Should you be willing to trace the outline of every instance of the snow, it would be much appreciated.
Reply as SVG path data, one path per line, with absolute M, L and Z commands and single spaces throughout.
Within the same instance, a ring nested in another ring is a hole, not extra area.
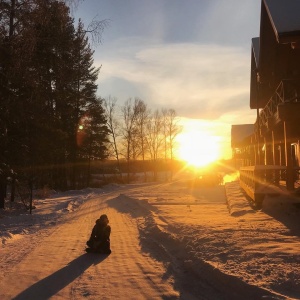
M 264 199 L 262 210 L 256 211 L 249 204 L 241 190 L 237 181 L 227 182 L 225 186 L 207 187 L 197 187 L 177 176 L 171 182 L 151 183 L 141 183 L 126 185 L 112 185 L 99 189 L 89 189 L 59 193 L 54 192 L 46 199 L 34 199 L 35 208 L 31 214 L 17 204 L 0 211 L 0 236 L 2 243 L 0 247 L 0 299 L 182 299 L 300 299 L 300 221 L 299 199 L 282 196 Z M 95 221 L 103 213 L 107 213 L 112 228 L 111 241 L 112 255 L 85 254 L 85 245 Z

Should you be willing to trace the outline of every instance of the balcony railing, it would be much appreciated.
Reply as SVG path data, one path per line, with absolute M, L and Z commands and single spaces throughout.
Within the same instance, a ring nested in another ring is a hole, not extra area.
M 266 195 L 274 195 L 279 193 L 279 185 L 280 181 L 285 180 L 286 168 L 285 166 L 265 165 L 255 165 L 257 166 L 242 167 L 240 170 L 240 184 L 249 197 L 253 200 L 255 206 L 260 207 L 265 196 Z
M 259 124 L 256 120 L 255 127 L 257 131 L 260 128 L 266 127 L 269 119 L 275 115 L 276 115 L 278 106 L 280 104 L 294 102 L 300 102 L 299 84 L 299 80 L 293 80 L 285 79 L 287 80 L 282 80 L 275 91 L 275 92 L 266 105 L 260 112 L 258 122 L 259 120 Z

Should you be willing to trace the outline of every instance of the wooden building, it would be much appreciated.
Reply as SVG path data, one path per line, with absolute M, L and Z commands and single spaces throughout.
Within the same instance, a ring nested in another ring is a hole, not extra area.
M 232 125 L 231 132 L 231 141 L 232 157 L 235 163 L 235 168 L 238 169 L 247 166 L 251 166 L 254 162 L 254 152 L 251 146 L 251 139 L 253 138 L 254 130 L 254 124 L 242 124 L 240 125 Z
M 257 117 L 252 135 L 248 136 L 241 148 L 241 152 L 245 153 L 244 159 L 245 163 L 240 169 L 240 182 L 242 187 L 255 202 L 260 206 L 265 193 L 276 190 L 274 187 L 282 187 L 291 193 L 298 187 L 300 154 L 299 150 L 300 132 L 300 0 L 261 0 L 260 36 L 252 39 L 251 56 L 250 99 L 250 108 L 257 110 Z M 249 153 L 251 153 L 251 158 L 249 161 Z

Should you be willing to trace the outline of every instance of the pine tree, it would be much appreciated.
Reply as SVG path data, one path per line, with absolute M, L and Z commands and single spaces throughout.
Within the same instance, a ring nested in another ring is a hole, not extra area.
M 90 157 L 105 158 L 106 129 L 101 100 L 99 103 L 96 94 L 99 69 L 93 66 L 93 52 L 90 47 L 83 25 L 80 21 L 76 30 L 74 26 L 74 20 L 70 17 L 69 8 L 62 2 L 53 0 L 45 1 L 36 0 L 32 1 L 24 0 L 16 10 L 16 0 L 0 0 L 0 95 L 1 99 L 0 112 L 0 163 L 11 166 L 28 177 L 36 176 L 35 185 L 49 184 L 57 188 L 67 188 L 68 177 L 71 172 L 67 167 L 71 162 L 73 171 L 72 184 L 76 186 L 76 165 L 78 159 L 86 159 Z M 88 143 L 93 146 L 80 149 L 77 143 L 79 124 L 88 117 L 91 123 L 88 135 L 93 140 Z
M 76 187 L 77 177 L 79 171 L 78 164 L 80 156 L 79 150 L 81 146 L 78 142 L 78 134 L 80 133 L 79 126 L 86 118 L 91 118 L 88 115 L 90 107 L 96 107 L 97 99 L 96 93 L 97 89 L 96 79 L 97 80 L 100 69 L 94 67 L 93 52 L 89 44 L 83 24 L 79 19 L 79 23 L 75 35 L 72 52 L 72 61 L 73 59 L 72 72 L 70 72 L 72 97 L 71 109 L 72 113 L 68 116 L 69 126 L 69 155 L 70 161 L 73 167 L 72 170 L 72 176 L 71 180 L 73 189 Z M 104 125 L 105 121 L 99 123 Z M 103 115 L 103 109 L 101 113 Z
M 92 104 L 90 104 L 85 116 L 81 121 L 80 128 L 78 132 L 77 141 L 80 140 L 78 153 L 81 160 L 85 161 L 86 168 L 87 172 L 85 172 L 86 186 L 89 186 L 90 182 L 91 164 L 92 161 L 105 159 L 108 155 L 106 146 L 109 142 L 108 137 L 108 129 L 106 125 L 106 120 L 104 115 L 104 111 L 102 105 L 102 100 L 99 99 Z

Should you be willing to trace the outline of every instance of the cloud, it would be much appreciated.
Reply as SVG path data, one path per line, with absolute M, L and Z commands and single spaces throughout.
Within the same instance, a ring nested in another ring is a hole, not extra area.
M 221 137 L 226 153 L 230 153 L 230 136 L 231 124 L 248 123 L 255 123 L 256 111 L 249 109 L 250 67 L 251 38 L 259 35 L 260 1 L 220 0 L 209 1 L 195 0 L 184 1 L 180 0 L 132 0 L 125 2 L 114 0 L 109 1 L 93 0 L 81 2 L 81 12 L 86 17 L 94 16 L 97 11 L 101 19 L 110 19 L 110 25 L 103 35 L 103 44 L 97 48 L 94 56 L 96 65 L 102 66 L 98 82 L 98 94 L 103 97 L 112 96 L 118 98 L 118 104 L 122 105 L 128 98 L 140 97 L 153 109 L 162 108 L 173 108 L 182 119 L 192 121 L 193 127 Z
M 157 108 L 161 107 L 174 108 L 178 114 L 185 117 L 211 119 L 216 119 L 232 110 L 249 109 L 249 84 L 250 54 L 241 48 L 216 45 L 205 45 L 188 43 L 168 44 L 163 44 L 146 41 L 138 38 L 128 39 L 119 41 L 119 46 L 114 45 L 118 50 L 115 54 L 111 52 L 101 59 L 102 68 L 99 80 L 99 90 L 108 95 L 109 94 L 125 100 L 129 97 L 140 97 L 151 106 Z M 125 83 L 134 88 L 124 90 Z M 141 95 L 129 93 L 140 91 Z M 118 85 L 117 81 L 122 81 L 122 86 Z M 104 85 L 109 82 L 108 86 Z M 112 85 L 113 81 L 116 85 Z
M 113 47 L 115 51 L 102 52 L 101 57 L 97 57 L 102 65 L 99 81 L 99 91 L 102 98 L 110 95 L 118 98 L 119 105 L 129 98 L 140 97 L 152 108 L 173 108 L 183 120 L 186 130 L 198 130 L 209 134 L 218 137 L 224 157 L 230 157 L 231 153 L 230 146 L 230 133 L 232 124 L 249 123 L 255 123 L 256 111 L 249 109 L 249 90 L 250 54 L 242 48 L 222 46 L 213 44 L 196 44 L 190 43 L 168 44 L 162 44 L 158 41 L 151 41 L 137 38 L 115 41 Z
M 238 45 L 250 48 L 251 37 L 258 36 L 259 32 L 260 18 L 260 9 L 261 1 L 257 0 L 253 1 L 226 0 L 228 1 L 217 0 L 213 1 L 208 1 L 209 3 L 206 7 L 205 15 L 201 16 L 199 30 L 199 38 L 203 40 L 213 41 L 216 43 L 226 45 Z

